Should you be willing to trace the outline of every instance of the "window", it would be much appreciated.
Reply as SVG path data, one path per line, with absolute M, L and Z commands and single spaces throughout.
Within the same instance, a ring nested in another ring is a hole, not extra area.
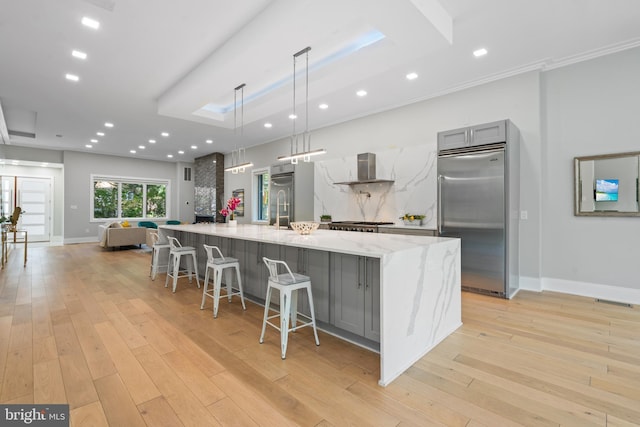
M 158 219 L 167 217 L 167 190 L 169 185 L 169 181 L 96 176 L 92 176 L 92 216 L 91 220 L 118 219 L 134 219 L 153 218 Z
M 253 221 L 258 222 L 269 222 L 269 169 L 253 170 L 253 190 L 254 197 L 252 205 L 253 205 Z

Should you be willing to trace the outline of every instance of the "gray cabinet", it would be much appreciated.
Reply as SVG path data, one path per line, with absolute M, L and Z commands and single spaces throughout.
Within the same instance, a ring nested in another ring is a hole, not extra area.
M 329 252 L 286 246 L 281 246 L 281 259 L 287 263 L 293 272 L 310 276 L 316 320 L 329 323 Z M 310 312 L 307 295 L 300 294 L 298 297 L 298 309 L 302 314 L 310 315 Z
M 333 309 L 330 314 L 330 323 L 337 327 L 377 342 L 380 342 L 380 268 L 379 259 L 345 254 L 331 253 L 332 278 L 330 292 L 330 300 Z
M 443 150 L 496 143 L 506 142 L 506 120 L 502 120 L 494 122 L 451 130 L 438 133 L 438 151 Z
M 265 257 L 272 259 L 280 259 L 280 254 L 279 245 L 250 241 L 246 241 L 244 249 L 245 256 L 244 261 L 244 268 L 245 274 L 243 283 L 244 293 L 251 296 L 258 301 L 264 301 L 266 296 L 268 272 L 262 258 Z

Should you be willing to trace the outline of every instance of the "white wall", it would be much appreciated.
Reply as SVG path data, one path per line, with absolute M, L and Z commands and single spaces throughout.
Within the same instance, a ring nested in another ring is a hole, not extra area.
M 611 299 L 640 303 L 640 268 L 638 242 L 640 234 L 640 218 L 596 217 L 577 217 L 573 215 L 573 157 L 635 151 L 640 147 L 640 128 L 637 124 L 640 112 L 640 49 L 636 48 L 550 71 L 544 73 L 542 78 L 545 101 L 543 124 L 545 144 L 544 169 L 545 169 L 542 237 L 543 245 L 543 274 L 546 288 L 591 295 Z

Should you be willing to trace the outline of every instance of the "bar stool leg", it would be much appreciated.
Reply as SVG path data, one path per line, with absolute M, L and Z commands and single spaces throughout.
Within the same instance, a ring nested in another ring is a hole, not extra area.
M 217 318 L 221 288 L 222 284 L 221 282 L 222 280 L 222 271 L 216 269 L 215 272 L 215 278 L 214 291 L 213 289 L 214 295 L 214 318 Z
M 293 290 L 295 291 L 290 292 L 290 308 L 289 312 L 291 321 L 291 328 L 295 328 L 297 324 L 297 310 L 298 290 Z
M 201 306 L 200 309 L 204 309 L 205 301 L 207 294 L 209 279 L 209 273 L 210 269 L 211 268 L 207 267 L 205 273 L 204 282 L 204 286 Z
M 167 273 L 165 280 L 165 288 L 168 287 L 169 275 L 170 277 L 170 271 L 172 270 L 173 266 L 172 262 L 175 262 L 175 257 L 174 255 L 170 253 L 169 256 L 168 260 Z
M 243 295 L 243 290 L 241 277 L 239 267 L 237 264 L 235 267 L 238 285 L 238 287 L 243 308 L 243 310 L 246 310 L 246 308 Z
M 266 324 L 269 313 L 269 310 L 272 292 L 272 287 L 268 286 L 265 302 L 265 309 L 263 318 L 263 322 L 261 334 L 259 342 L 261 345 L 264 341 L 264 337 L 266 328 Z
M 226 285 L 228 302 L 231 302 L 232 298 L 232 284 L 233 280 L 231 268 L 227 268 L 223 271 L 225 271 L 225 281 Z
M 179 276 L 180 260 L 181 256 L 179 255 L 174 255 L 173 277 L 173 283 L 172 292 L 174 293 L 176 292 L 178 276 Z
M 281 325 L 280 329 L 281 335 L 281 358 L 285 360 L 288 341 L 289 322 L 291 307 L 291 291 L 287 289 L 280 289 L 280 309 Z
M 320 345 L 319 341 L 316 327 L 315 312 L 313 301 L 312 293 L 309 287 L 307 290 L 308 299 L 310 310 L 310 315 L 312 322 L 312 326 L 314 334 L 316 346 Z
M 198 286 L 198 288 L 200 288 L 200 284 L 198 276 L 197 262 L 195 253 L 196 252 L 192 253 L 192 265 L 195 276 L 196 281 Z M 190 282 L 191 284 L 191 279 Z

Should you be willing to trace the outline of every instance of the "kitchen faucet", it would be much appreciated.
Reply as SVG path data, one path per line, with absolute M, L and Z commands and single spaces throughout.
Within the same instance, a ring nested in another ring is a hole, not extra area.
M 289 214 L 281 216 L 280 213 L 280 193 L 282 193 L 283 198 L 283 202 L 282 204 L 283 208 L 283 212 L 287 212 L 288 208 L 288 205 L 285 191 L 283 190 L 279 190 L 276 197 L 276 218 L 275 225 L 278 230 L 280 227 L 280 218 L 287 218 L 287 222 L 289 223 Z

